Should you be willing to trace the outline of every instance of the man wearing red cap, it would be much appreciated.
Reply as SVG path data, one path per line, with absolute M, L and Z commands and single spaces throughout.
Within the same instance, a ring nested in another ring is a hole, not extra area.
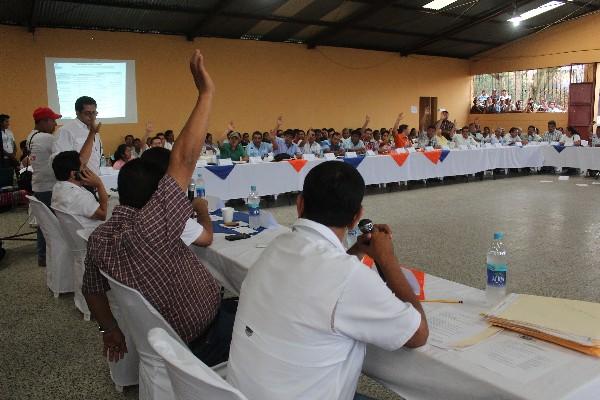
M 56 120 L 61 118 L 61 115 L 57 114 L 48 107 L 39 107 L 33 113 L 33 117 L 35 124 L 35 128 L 28 136 L 26 140 L 26 145 L 30 152 L 29 163 L 33 170 L 32 183 L 32 187 L 35 197 L 50 208 L 53 187 L 56 182 L 55 176 L 51 166 L 50 159 L 52 152 L 52 148 L 55 138 L 53 134 L 57 125 Z M 38 266 L 46 266 L 46 243 L 41 231 L 38 227 L 37 238 Z

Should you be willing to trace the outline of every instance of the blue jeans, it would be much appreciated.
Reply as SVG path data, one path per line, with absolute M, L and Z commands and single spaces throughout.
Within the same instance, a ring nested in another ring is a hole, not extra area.
M 46 255 L 46 244 L 45 239 L 41 230 L 38 225 L 37 232 L 37 249 L 38 259 L 45 259 Z M 51 210 L 51 205 L 52 191 L 48 191 L 46 192 L 34 192 L 34 197 L 43 203 Z

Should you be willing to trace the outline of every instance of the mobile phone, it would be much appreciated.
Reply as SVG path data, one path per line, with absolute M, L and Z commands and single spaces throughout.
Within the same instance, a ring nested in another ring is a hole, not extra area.
M 237 234 L 225 236 L 225 239 L 229 241 L 234 241 L 239 240 L 246 239 L 251 237 L 251 235 L 246 233 L 240 233 L 242 234 Z

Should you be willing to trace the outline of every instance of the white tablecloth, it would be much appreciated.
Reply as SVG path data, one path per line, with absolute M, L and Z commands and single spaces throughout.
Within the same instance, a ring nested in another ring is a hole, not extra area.
M 449 176 L 471 174 L 495 168 L 519 168 L 549 166 L 600 170 L 600 148 L 566 147 L 559 153 L 553 146 L 542 145 L 537 146 L 490 148 L 484 148 L 469 150 L 451 150 L 444 159 L 434 164 L 422 152 L 412 153 L 401 167 L 389 156 L 380 156 L 366 157 L 357 168 L 367 184 L 374 184 L 424 179 Z M 323 158 L 308 162 L 298 173 L 289 162 L 250 164 L 237 164 L 226 178 L 222 179 L 205 167 L 197 167 L 196 174 L 201 172 L 205 181 L 207 194 L 226 200 L 237 198 L 245 198 L 248 194 L 251 185 L 255 185 L 261 196 L 272 195 L 301 190 L 306 174 L 315 166 L 324 161 Z M 117 187 L 118 172 L 107 169 L 101 177 L 107 190 Z
M 545 356 L 561 355 L 568 358 L 569 362 L 526 384 L 513 381 L 466 360 L 459 351 L 445 350 L 428 345 L 418 349 L 401 349 L 391 353 L 372 346 L 368 347 L 363 371 L 386 386 L 409 400 L 422 399 L 438 400 L 495 399 L 538 399 L 551 400 L 566 399 L 575 400 L 600 399 L 600 360 L 536 340 L 537 345 L 546 348 Z M 230 291 L 238 293 L 249 268 L 254 264 L 267 244 L 283 232 L 290 231 L 285 227 L 276 227 L 249 239 L 232 242 L 224 241 L 224 235 L 217 234 L 210 248 L 191 247 L 195 253 L 215 277 Z M 426 295 L 430 298 L 461 298 L 465 304 L 450 305 L 475 314 L 485 310 L 483 291 L 427 274 L 425 286 Z M 509 332 L 503 332 L 487 341 L 497 341 L 516 334 Z M 426 312 L 449 305 L 425 303 Z M 462 352 L 479 352 L 475 346 Z

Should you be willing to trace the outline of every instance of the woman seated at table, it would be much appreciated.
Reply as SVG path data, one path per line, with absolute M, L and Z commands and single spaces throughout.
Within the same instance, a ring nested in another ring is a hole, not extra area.
M 389 133 L 387 130 L 383 129 L 381 131 L 381 141 L 380 139 L 378 150 L 379 154 L 388 154 L 390 153 L 392 149 L 392 145 L 390 143 L 389 137 Z
M 114 154 L 114 162 L 112 168 L 116 170 L 120 170 L 125 163 L 127 163 L 131 158 L 131 148 L 125 144 L 120 144 Z
M 580 146 L 581 144 L 581 140 L 580 136 L 574 127 L 570 126 L 567 126 L 566 132 L 562 134 L 561 139 L 560 137 L 559 143 L 565 146 Z
M 223 143 L 220 148 L 220 159 L 230 159 L 233 161 L 239 161 L 246 160 L 244 148 L 241 144 L 241 135 L 237 132 L 231 132 L 229 135 L 229 143 Z

